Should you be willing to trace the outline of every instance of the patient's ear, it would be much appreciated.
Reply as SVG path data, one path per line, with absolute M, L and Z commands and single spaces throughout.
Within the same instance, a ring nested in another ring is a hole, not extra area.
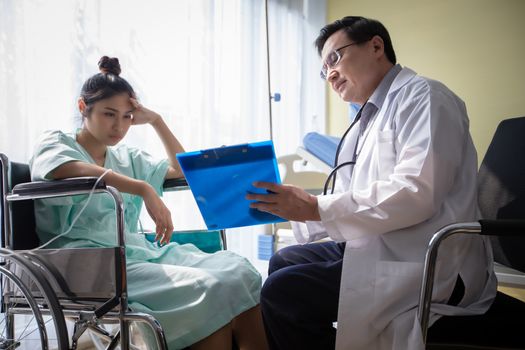
M 79 98 L 78 101 L 78 106 L 79 110 L 83 117 L 84 115 L 85 117 L 86 104 L 83 98 Z

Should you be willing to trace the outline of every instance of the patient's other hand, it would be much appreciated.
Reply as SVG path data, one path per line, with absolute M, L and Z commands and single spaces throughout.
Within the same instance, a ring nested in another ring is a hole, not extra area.
M 148 184 L 148 188 L 142 196 L 148 213 L 155 223 L 156 227 L 155 231 L 156 235 L 155 240 L 159 242 L 162 245 L 167 244 L 170 242 L 173 231 L 173 225 L 170 211 L 163 202 L 152 187 Z

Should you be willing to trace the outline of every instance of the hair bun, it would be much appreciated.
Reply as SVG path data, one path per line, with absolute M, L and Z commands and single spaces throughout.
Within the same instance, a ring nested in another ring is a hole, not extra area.
M 121 73 L 121 69 L 120 64 L 118 58 L 112 57 L 104 56 L 98 61 L 99 70 L 102 72 L 100 73 L 117 75 L 117 76 Z

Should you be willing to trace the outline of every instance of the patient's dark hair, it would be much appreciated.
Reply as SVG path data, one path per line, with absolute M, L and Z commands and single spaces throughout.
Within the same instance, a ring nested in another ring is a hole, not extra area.
M 343 29 L 350 40 L 359 43 L 363 43 L 371 39 L 376 35 L 382 38 L 384 45 L 385 55 L 392 64 L 396 64 L 396 55 L 387 29 L 379 21 L 358 16 L 348 16 L 327 25 L 321 29 L 319 35 L 315 41 L 315 45 L 320 56 L 325 44 L 329 37 L 336 32 Z
M 94 103 L 101 100 L 109 98 L 122 93 L 126 93 L 131 97 L 136 97 L 134 90 L 128 82 L 119 76 L 121 72 L 120 64 L 118 58 L 111 58 L 107 56 L 103 56 L 98 63 L 100 73 L 94 75 L 85 82 L 82 87 L 80 96 L 86 104 L 86 108 L 84 116 L 89 115 Z

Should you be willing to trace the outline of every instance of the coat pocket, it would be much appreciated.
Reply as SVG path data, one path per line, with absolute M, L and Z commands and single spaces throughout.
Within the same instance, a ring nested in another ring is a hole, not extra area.
M 377 136 L 376 145 L 377 156 L 378 162 L 378 174 L 380 179 L 385 180 L 391 175 L 394 169 L 395 165 L 396 158 L 395 143 L 394 144 L 395 132 L 391 129 L 387 129 L 379 132 Z

